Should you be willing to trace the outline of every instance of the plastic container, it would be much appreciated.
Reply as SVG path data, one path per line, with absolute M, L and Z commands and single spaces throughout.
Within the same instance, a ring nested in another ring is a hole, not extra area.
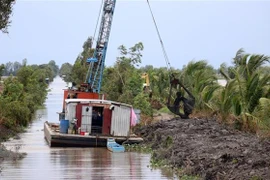
M 60 133 L 67 134 L 68 132 L 69 124 L 69 120 L 60 120 Z
M 136 113 L 137 120 L 136 124 L 140 123 L 140 119 L 141 121 L 140 117 L 141 111 L 140 109 L 134 109 L 135 115 Z

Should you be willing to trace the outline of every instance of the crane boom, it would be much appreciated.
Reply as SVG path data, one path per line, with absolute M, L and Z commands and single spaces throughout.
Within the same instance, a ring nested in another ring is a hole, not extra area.
M 98 37 L 93 57 L 87 59 L 87 63 L 89 63 L 89 67 L 86 80 L 88 84 L 89 88 L 92 92 L 100 93 L 101 84 L 102 80 L 103 73 L 105 61 L 109 38 L 111 29 L 114 11 L 115 8 L 116 0 L 104 0 L 103 9 L 100 26 Z

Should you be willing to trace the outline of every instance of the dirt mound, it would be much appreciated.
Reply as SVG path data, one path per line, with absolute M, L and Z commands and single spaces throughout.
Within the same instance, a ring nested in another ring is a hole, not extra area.
M 136 133 L 141 135 L 145 139 L 145 143 L 150 144 L 154 151 L 153 158 L 166 160 L 172 165 L 177 168 L 181 168 L 188 175 L 198 175 L 204 179 L 210 180 L 219 179 L 219 180 L 226 179 L 244 180 L 251 179 L 270 179 L 270 140 L 263 140 L 258 138 L 254 135 L 238 131 L 222 125 L 215 121 L 214 120 L 192 119 L 185 120 L 176 118 L 171 120 L 161 121 L 157 123 L 137 128 Z

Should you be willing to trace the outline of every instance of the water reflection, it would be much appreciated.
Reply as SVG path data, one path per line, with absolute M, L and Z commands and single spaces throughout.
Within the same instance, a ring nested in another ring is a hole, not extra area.
M 20 135 L 21 139 L 14 139 L 4 144 L 10 149 L 14 149 L 17 145 L 21 146 L 21 151 L 27 153 L 27 157 L 17 162 L 9 161 L 5 161 L 1 164 L 2 170 L 0 177 L 1 180 L 7 180 L 11 179 L 22 180 L 34 180 L 69 179 L 82 180 L 86 179 L 91 180 L 108 179 L 137 179 L 173 179 L 172 175 L 167 174 L 158 169 L 156 170 L 152 170 L 148 168 L 150 160 L 150 155 L 132 152 L 118 153 L 113 153 L 104 148 L 49 148 L 44 138 L 43 125 L 45 121 L 58 122 L 58 116 L 57 112 L 61 111 L 63 93 L 62 89 L 67 85 L 60 78 L 56 78 L 50 86 L 51 90 L 48 95 L 45 108 L 37 111 L 36 118 L 29 127 L 26 132 Z

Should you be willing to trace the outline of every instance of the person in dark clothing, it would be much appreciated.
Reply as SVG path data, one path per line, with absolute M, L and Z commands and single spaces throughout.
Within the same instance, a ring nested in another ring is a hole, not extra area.
M 179 114 L 182 119 L 188 119 L 190 114 L 191 114 L 195 103 L 195 100 L 193 98 L 189 99 L 188 99 L 183 96 L 182 96 L 181 92 L 177 92 L 176 94 L 177 96 L 174 102 L 175 113 L 176 112 L 178 112 L 180 113 Z M 179 111 L 180 105 L 181 100 L 183 103 L 183 107 L 184 113 L 185 114 L 181 113 Z

